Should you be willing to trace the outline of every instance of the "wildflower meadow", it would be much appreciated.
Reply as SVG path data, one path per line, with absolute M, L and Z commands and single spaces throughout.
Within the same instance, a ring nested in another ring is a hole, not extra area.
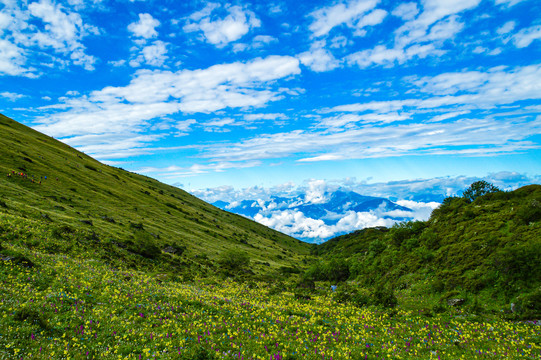
M 0 262 L 0 359 L 293 359 L 462 359 L 483 358 L 536 359 L 541 357 L 541 328 L 535 324 L 498 320 L 484 321 L 458 315 L 448 315 L 427 317 L 417 312 L 352 306 L 335 302 L 332 291 L 307 299 L 297 299 L 289 291 L 275 292 L 266 283 L 201 280 L 184 283 L 173 277 L 152 276 L 144 273 L 119 269 L 89 258 L 76 258 L 38 253 L 27 253 L 33 261 L 32 266 L 5 261 Z

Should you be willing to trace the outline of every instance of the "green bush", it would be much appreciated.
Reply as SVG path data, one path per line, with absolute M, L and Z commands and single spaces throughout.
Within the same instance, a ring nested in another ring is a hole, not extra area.
M 500 279 L 504 284 L 509 282 L 518 281 L 525 281 L 527 282 L 532 279 L 533 274 L 541 274 L 541 240 L 532 240 L 530 241 L 519 245 L 509 246 L 498 251 L 495 255 L 493 262 L 493 266 L 495 270 L 499 271 Z
M 378 255 L 383 252 L 386 248 L 386 243 L 379 239 L 376 239 L 369 244 L 368 250 L 369 254 L 373 257 Z
M 45 317 L 41 315 L 39 311 L 33 308 L 26 307 L 18 310 L 14 312 L 14 320 L 21 321 L 25 321 L 37 325 L 44 330 L 48 328 L 48 323 Z
M 541 202 L 537 200 L 532 200 L 529 204 L 520 208 L 515 215 L 518 222 L 527 225 L 534 222 L 541 220 Z
M 236 273 L 248 267 L 250 262 L 249 256 L 244 252 L 237 250 L 230 250 L 223 253 L 222 254 L 219 259 L 218 262 L 222 269 L 228 272 Z
M 179 358 L 179 360 L 213 360 L 217 358 L 215 354 L 210 350 L 200 345 L 193 346 L 195 347 L 190 348 L 185 351 L 183 351 Z
M 377 286 L 372 295 L 374 305 L 378 306 L 382 306 L 385 308 L 393 308 L 398 304 L 398 300 L 395 295 L 393 290 L 381 286 Z
M 154 237 L 150 234 L 141 230 L 134 233 L 134 241 L 133 250 L 137 253 L 146 258 L 153 259 L 157 258 L 161 253 L 161 249 L 156 245 Z
M 401 246 L 403 242 L 416 236 L 420 235 L 423 230 L 427 227 L 427 223 L 422 221 L 409 221 L 396 224 L 392 227 L 390 231 L 391 241 L 397 247 Z
M 333 295 L 333 298 L 337 301 L 341 303 L 350 303 L 356 306 L 360 307 L 369 305 L 373 302 L 369 291 L 363 288 L 358 288 L 346 283 L 339 285 Z

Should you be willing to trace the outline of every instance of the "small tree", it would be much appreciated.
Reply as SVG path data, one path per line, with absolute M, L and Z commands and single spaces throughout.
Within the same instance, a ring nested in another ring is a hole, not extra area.
M 492 184 L 482 180 L 471 184 L 470 187 L 463 192 L 463 197 L 470 202 L 472 202 L 479 197 L 491 193 L 500 192 L 501 190 L 497 187 Z

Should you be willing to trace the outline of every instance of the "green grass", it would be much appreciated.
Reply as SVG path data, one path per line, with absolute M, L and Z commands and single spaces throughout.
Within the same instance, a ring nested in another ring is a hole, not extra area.
M 153 179 L 102 164 L 88 156 L 56 140 L 0 115 L 0 216 L 12 216 L 24 218 L 34 224 L 43 224 L 57 237 L 69 239 L 64 245 L 57 245 L 57 249 L 49 249 L 52 253 L 64 251 L 77 255 L 80 246 L 75 239 L 82 236 L 89 239 L 84 246 L 93 249 L 110 261 L 127 261 L 134 265 L 152 260 L 167 267 L 173 266 L 183 268 L 189 267 L 194 271 L 203 271 L 226 251 L 233 250 L 244 252 L 251 260 L 251 269 L 257 273 L 267 273 L 269 268 L 273 269 L 300 263 L 309 252 L 309 245 L 242 217 L 221 210 L 198 199 L 178 188 L 161 183 Z M 181 255 L 161 252 L 169 247 L 186 249 Z M 8 177 L 12 172 L 28 174 L 24 178 L 16 174 Z

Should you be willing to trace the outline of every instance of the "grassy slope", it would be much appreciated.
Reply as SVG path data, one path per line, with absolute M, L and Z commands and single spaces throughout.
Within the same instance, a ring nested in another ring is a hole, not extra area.
M 530 185 L 511 192 L 503 192 L 485 195 L 470 203 L 462 198 L 456 198 L 435 210 L 428 221 L 405 223 L 389 229 L 367 229 L 333 239 L 313 250 L 325 260 L 320 266 L 328 265 L 331 259 L 345 259 L 350 271 L 349 280 L 356 279 L 360 285 L 369 288 L 380 285 L 391 287 L 413 301 L 441 301 L 455 297 L 477 298 L 486 306 L 508 310 L 510 302 L 525 302 L 538 309 L 530 309 L 530 316 L 540 316 L 541 292 L 541 185 Z M 323 277 L 320 271 L 312 271 L 316 276 Z
M 309 245 L 237 215 L 225 212 L 196 198 L 182 190 L 159 182 L 150 178 L 105 165 L 59 141 L 35 131 L 0 114 L 0 206 L 0 216 L 14 220 L 25 218 L 26 223 L 47 227 L 50 240 L 61 239 L 72 243 L 62 249 L 75 254 L 82 248 L 98 251 L 99 256 L 133 264 L 140 262 L 158 262 L 183 267 L 194 265 L 212 268 L 215 259 L 225 251 L 235 249 L 247 253 L 252 261 L 252 270 L 260 273 L 276 267 L 298 264 L 309 251 Z M 177 249 L 186 248 L 182 256 L 167 253 L 153 254 L 151 247 L 145 259 L 136 254 L 147 243 L 152 243 L 161 249 L 171 246 Z M 28 179 L 15 175 L 7 177 L 13 171 L 29 174 Z M 91 239 L 84 244 L 74 243 L 77 237 Z

